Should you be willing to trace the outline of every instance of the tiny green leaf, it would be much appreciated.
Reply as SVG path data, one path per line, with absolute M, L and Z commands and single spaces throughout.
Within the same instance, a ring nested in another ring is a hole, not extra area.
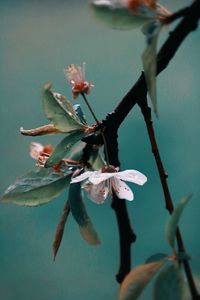
M 156 254 L 155 254 L 149 257 L 145 262 L 146 263 L 156 262 L 161 260 L 167 257 L 168 257 L 168 255 L 163 253 L 158 253 Z
M 188 254 L 184 252 L 179 251 L 177 254 L 177 258 L 180 263 L 182 262 L 191 260 L 191 256 Z
M 153 277 L 159 270 L 167 260 L 167 258 L 166 258 L 159 261 L 147 263 L 139 266 L 135 268 L 127 275 L 122 283 L 119 294 L 119 300 L 133 300 L 138 299 L 142 292 Z
M 93 170 L 98 170 L 105 166 L 106 163 L 105 162 L 102 157 L 101 152 L 98 150 L 93 150 L 91 154 L 89 162 L 91 165 Z
M 154 288 L 153 299 L 156 300 L 182 300 L 183 294 L 184 280 L 183 275 L 179 267 L 174 264 L 170 266 L 161 271 L 157 278 L 155 282 Z
M 42 168 L 36 171 L 31 171 L 23 176 L 18 178 L 14 183 L 15 184 L 10 185 L 3 195 L 1 200 L 6 203 L 11 202 L 19 205 L 32 206 L 36 206 L 48 203 L 50 201 L 54 198 L 58 196 L 69 184 L 71 178 L 72 172 L 65 175 L 58 173 L 48 169 Z
M 188 203 L 192 196 L 192 193 L 181 200 L 175 208 L 173 212 L 170 216 L 166 224 L 165 229 L 165 237 L 169 245 L 174 249 L 175 239 L 177 227 L 181 216 L 184 209 L 187 203 Z
M 84 240 L 86 240 L 89 244 L 93 245 L 97 245 L 100 244 L 100 240 L 87 213 L 85 206 L 83 202 L 81 190 L 81 184 L 80 182 L 78 183 L 74 183 L 70 184 L 69 193 L 68 195 L 70 204 L 71 211 L 74 218 L 78 224 L 79 226 L 80 232 Z
M 74 145 L 72 147 L 70 152 L 67 157 L 68 159 L 75 160 L 79 160 L 77 161 L 81 160 L 83 152 L 83 148 L 84 148 L 86 144 L 84 142 L 80 141 L 78 142 Z
M 47 115 L 48 119 L 52 121 L 56 128 L 63 132 L 67 133 L 72 132 L 72 131 L 81 129 L 83 126 L 72 105 L 66 98 L 66 97 L 61 94 L 57 93 L 51 91 L 52 84 L 48 82 L 44 85 L 43 94 L 43 102 L 45 114 Z
M 151 22 L 143 27 L 143 32 L 146 36 L 147 44 L 147 46 L 145 50 L 142 55 L 142 59 L 145 76 L 147 87 L 152 103 L 155 114 L 158 116 L 157 106 L 156 91 L 156 54 L 157 42 L 159 34 L 161 30 L 161 24 L 159 20 Z
M 87 123 L 86 118 L 84 114 L 80 105 L 81 104 L 77 104 L 73 106 L 73 108 L 81 122 L 81 123 L 86 125 Z
M 67 135 L 57 146 L 53 152 L 47 160 L 45 164 L 45 166 L 46 168 L 51 167 L 57 164 L 66 156 L 70 153 L 72 146 L 76 143 L 82 138 L 84 133 L 83 132 L 79 130 Z

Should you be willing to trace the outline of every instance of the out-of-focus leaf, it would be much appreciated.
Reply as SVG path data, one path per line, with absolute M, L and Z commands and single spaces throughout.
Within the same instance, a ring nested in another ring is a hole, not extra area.
M 70 212 L 70 208 L 69 201 L 67 201 L 64 207 L 61 217 L 60 221 L 57 226 L 56 231 L 56 232 L 52 247 L 54 260 L 55 260 L 56 256 L 60 246 L 62 239 L 65 227 L 66 222 L 69 214 Z
M 168 255 L 163 253 L 158 253 L 156 254 L 155 254 L 149 257 L 145 262 L 146 263 L 150 263 L 160 261 L 165 258 L 169 256 Z
M 74 183 L 70 184 L 69 193 L 68 195 L 70 204 L 71 211 L 74 218 L 78 224 L 79 226 L 80 232 L 82 236 L 88 243 L 92 245 L 96 245 L 100 244 L 100 240 L 87 213 L 85 206 L 83 202 L 81 190 L 81 184 L 80 182 L 78 183 Z
M 105 162 L 102 157 L 101 152 L 98 150 L 93 150 L 91 154 L 89 162 L 91 165 L 93 170 L 98 170 L 105 166 Z
M 191 198 L 192 197 L 192 193 L 181 200 L 175 208 L 173 212 L 170 216 L 166 224 L 165 229 L 165 237 L 169 245 L 173 248 L 174 248 L 176 232 L 178 224 L 184 208 Z
M 76 143 L 82 138 L 84 133 L 82 131 L 78 131 L 78 130 L 68 135 L 58 144 L 56 148 L 47 160 L 45 164 L 45 167 L 51 167 L 59 163 L 61 160 L 62 159 L 70 153 L 72 146 Z
M 68 159 L 75 160 L 79 160 L 77 161 L 81 160 L 82 156 L 82 152 L 84 147 L 85 147 L 86 143 L 85 143 L 81 141 L 79 142 L 78 142 L 72 147 L 70 152 L 67 157 Z
M 97 158 L 99 153 L 99 150 L 97 149 L 92 149 L 90 156 L 89 162 L 92 166 L 93 165 Z
M 37 128 L 26 130 L 21 127 L 20 129 L 20 133 L 24 135 L 32 136 L 45 135 L 55 134 L 61 133 L 63 133 L 52 124 L 48 124 Z
M 94 0 L 91 4 L 92 11 L 93 11 L 95 16 L 106 25 L 114 29 L 125 30 L 133 29 L 138 27 L 144 24 L 155 16 L 153 12 L 148 11 L 147 9 L 143 15 L 133 15 L 133 13 L 128 9 L 127 5 L 124 5 L 125 2 L 121 1 L 105 0 Z
M 183 275 L 179 267 L 175 265 L 171 265 L 160 272 L 155 282 L 153 299 L 156 300 L 182 300 L 183 294 L 183 290 L 184 282 Z
M 75 111 L 81 122 L 81 123 L 86 125 L 87 123 L 86 118 L 84 114 L 80 105 L 81 104 L 77 104 L 73 106 L 73 108 Z
M 167 260 L 167 258 L 166 258 L 159 261 L 153 262 L 141 265 L 131 270 L 131 272 L 127 275 L 122 283 L 119 294 L 119 300 L 133 300 L 138 299 L 142 292 L 153 277 L 159 270 Z
M 48 203 L 50 201 L 57 196 L 68 186 L 71 179 L 72 172 L 67 173 L 69 174 L 63 175 L 48 169 L 41 168 L 36 171 L 31 171 L 23 176 L 19 178 L 11 185 L 8 188 L 5 192 L 2 197 L 2 201 L 6 203 L 11 202 L 19 205 L 32 206 L 36 206 Z
M 58 93 L 52 92 L 51 90 L 52 84 L 48 82 L 44 85 L 43 94 L 43 102 L 45 114 L 47 115 L 48 119 L 52 121 L 56 128 L 63 132 L 67 133 L 73 131 L 82 129 L 83 125 L 82 126 L 81 122 L 73 108 L 72 104 L 66 99 L 66 97 Z
M 158 116 L 157 104 L 156 93 L 156 58 L 157 42 L 159 34 L 161 30 L 161 25 L 160 21 L 156 20 L 158 21 L 151 22 L 143 27 L 143 32 L 146 36 L 147 46 L 145 50 L 142 55 L 142 59 L 145 76 L 147 87 L 152 103 L 155 114 Z

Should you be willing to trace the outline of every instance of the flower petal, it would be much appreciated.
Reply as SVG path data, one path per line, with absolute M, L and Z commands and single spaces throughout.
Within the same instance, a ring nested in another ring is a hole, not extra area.
M 134 195 L 132 191 L 128 186 L 126 183 L 115 177 L 114 176 L 111 180 L 112 187 L 115 193 L 119 199 L 125 199 L 131 201 L 134 199 Z
M 37 160 L 40 154 L 43 150 L 43 145 L 39 143 L 35 142 L 31 142 L 33 143 L 30 143 L 30 156 L 33 158 Z
M 95 185 L 88 181 L 82 186 L 87 192 L 88 190 L 88 195 L 90 199 L 94 202 L 98 204 L 100 204 L 104 203 L 105 199 L 107 198 L 108 194 L 109 191 L 107 186 L 106 186 L 105 182 L 100 182 L 102 183 L 98 184 Z
M 107 180 L 108 179 L 114 176 L 115 176 L 116 173 L 115 172 L 111 173 L 94 172 L 93 172 L 93 174 L 89 177 L 89 181 L 95 185 Z
M 143 185 L 147 180 L 147 177 L 143 174 L 140 172 L 136 170 L 128 170 L 124 171 L 116 173 L 115 178 L 118 178 L 122 180 L 132 182 L 139 185 Z
M 95 172 L 92 171 L 89 171 L 85 172 L 82 174 L 74 178 L 73 177 L 70 183 L 76 183 L 82 181 L 86 179 L 90 176 L 93 175 L 91 174 Z

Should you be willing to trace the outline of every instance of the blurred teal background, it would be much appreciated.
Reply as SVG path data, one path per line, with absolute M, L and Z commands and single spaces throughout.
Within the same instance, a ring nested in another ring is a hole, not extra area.
M 142 69 L 140 55 L 144 48 L 144 38 L 139 30 L 131 31 L 114 31 L 105 27 L 94 18 L 86 1 L 79 1 L 0 0 L 0 94 L 1 168 L 0 194 L 19 176 L 34 168 L 34 162 L 29 156 L 29 142 L 34 141 L 57 144 L 61 137 L 46 137 L 32 138 L 21 136 L 19 132 L 20 125 L 27 129 L 42 125 L 47 122 L 42 110 L 41 95 L 42 85 L 47 81 L 52 81 L 55 90 L 66 95 L 71 99 L 71 92 L 63 74 L 63 68 L 72 63 L 87 62 L 87 79 L 95 84 L 89 99 L 99 118 L 104 118 L 107 112 L 112 111 L 121 98 L 136 80 Z M 66 228 L 63 241 L 55 263 L 52 258 L 51 246 L 57 224 L 67 196 L 67 191 L 47 205 L 35 208 L 30 208 L 1 204 L 0 211 L 0 297 L 5 300 L 63 300 L 67 299 L 108 300 L 117 299 L 118 285 L 115 280 L 119 258 L 118 235 L 115 217 L 110 207 L 110 199 L 105 205 L 99 206 L 87 200 L 86 204 L 102 242 L 100 247 L 90 247 L 80 237 L 77 226 L 70 215 Z M 200 131 L 199 122 L 200 109 L 199 92 L 199 77 L 200 30 L 196 29 L 185 41 L 169 66 L 158 78 L 158 100 L 160 119 L 155 121 L 155 129 L 163 161 L 169 176 L 169 187 L 175 203 L 192 191 L 194 195 L 183 216 L 181 226 L 187 250 L 192 256 L 192 268 L 197 275 L 200 271 L 200 239 L 198 234 L 200 225 L 200 191 L 199 176 Z M 139 170 L 148 176 L 148 183 L 143 188 L 132 185 L 135 195 L 135 202 L 127 203 L 132 223 L 137 234 L 137 242 L 132 246 L 133 266 L 140 264 L 149 256 L 157 252 L 170 252 L 162 235 L 167 216 L 164 206 L 164 199 L 155 164 L 151 151 L 143 119 L 137 107 L 127 117 L 119 132 L 120 157 L 123 169 L 132 168 Z M 187 0 L 169 1 L 163 2 L 172 12 L 191 2 Z M 166 38 L 171 27 L 163 31 L 160 43 Z M 147 290 L 141 299 L 150 299 L 151 290 Z M 89 122 L 94 122 L 83 104 Z

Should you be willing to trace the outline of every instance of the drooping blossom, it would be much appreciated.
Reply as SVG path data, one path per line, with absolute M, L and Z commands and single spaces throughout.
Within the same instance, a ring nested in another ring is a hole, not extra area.
M 142 26 L 150 21 L 156 20 L 160 20 L 161 22 L 165 23 L 170 13 L 166 8 L 161 5 L 155 0 L 93 0 L 91 3 L 91 7 L 96 17 L 102 21 L 106 24 L 115 29 L 131 29 Z
M 36 142 L 32 142 L 30 145 L 30 156 L 36 160 L 37 162 L 37 164 L 36 165 L 40 167 L 44 167 L 47 160 L 54 150 L 56 148 L 49 144 L 43 146 L 42 144 Z M 62 165 L 63 161 L 62 161 L 58 164 L 57 164 L 53 167 L 55 171 L 60 171 L 60 169 Z
M 76 183 L 88 179 L 82 187 L 87 191 L 91 200 L 99 204 L 104 202 L 108 195 L 116 194 L 119 199 L 125 199 L 130 201 L 134 199 L 134 195 L 132 191 L 129 187 L 124 181 L 132 182 L 139 185 L 143 185 L 147 181 L 147 177 L 139 171 L 135 170 L 129 170 L 118 172 L 117 168 L 112 167 L 114 166 L 108 166 L 110 167 L 105 167 L 99 171 L 90 171 L 86 172 L 81 175 L 76 177 L 71 180 L 71 183 Z
M 64 69 L 64 73 L 66 77 L 66 78 L 70 83 L 72 87 L 72 90 L 73 98 L 76 99 L 80 93 L 84 93 L 89 94 L 90 92 L 90 88 L 95 86 L 90 82 L 85 81 L 85 63 L 82 63 L 82 65 L 79 65 L 71 64 L 68 68 Z

